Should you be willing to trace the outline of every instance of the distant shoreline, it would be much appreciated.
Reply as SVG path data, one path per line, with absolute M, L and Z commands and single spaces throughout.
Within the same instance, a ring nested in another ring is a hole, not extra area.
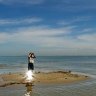
M 96 57 L 96 55 L 38 55 L 35 57 L 55 57 L 53 56 L 57 57 L 55 56 L 60 57 L 58 56 L 62 57 L 64 56 L 65 57 Z M 0 57 L 9 57 L 7 56 L 12 57 L 27 57 L 27 55 L 0 55 Z
M 85 75 L 75 74 L 71 73 L 71 71 L 68 72 L 64 71 L 57 71 L 55 72 L 37 72 L 34 74 L 34 78 L 32 82 L 30 83 L 39 84 L 64 84 L 76 82 L 86 80 L 90 78 L 91 77 L 89 77 Z M 0 87 L 4 87 L 15 84 L 25 84 L 29 83 L 26 81 L 25 74 L 23 73 L 10 73 L 8 74 L 1 74 L 0 77 Z

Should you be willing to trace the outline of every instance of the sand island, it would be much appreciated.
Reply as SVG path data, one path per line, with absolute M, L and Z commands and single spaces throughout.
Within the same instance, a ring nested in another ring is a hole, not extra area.
M 34 77 L 34 81 L 33 79 L 32 83 L 37 84 L 61 84 L 65 83 L 63 84 L 69 83 L 76 82 L 84 80 L 86 80 L 90 77 L 84 75 L 74 74 L 70 72 L 72 71 L 65 72 L 67 71 L 57 71 L 55 72 L 35 72 Z M 26 84 L 27 83 L 25 78 L 25 74 L 23 73 L 9 73 L 7 74 L 1 74 L 0 77 L 0 87 L 4 87 L 15 84 Z

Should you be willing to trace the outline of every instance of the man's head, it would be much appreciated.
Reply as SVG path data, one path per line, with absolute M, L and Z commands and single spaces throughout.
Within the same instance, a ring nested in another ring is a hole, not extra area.
M 30 52 L 29 55 L 30 56 L 34 55 L 34 53 L 32 52 Z

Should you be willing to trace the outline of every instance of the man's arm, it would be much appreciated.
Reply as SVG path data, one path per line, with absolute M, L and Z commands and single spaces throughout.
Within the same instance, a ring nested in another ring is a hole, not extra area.
M 32 58 L 36 58 L 36 56 L 34 55 L 32 55 Z

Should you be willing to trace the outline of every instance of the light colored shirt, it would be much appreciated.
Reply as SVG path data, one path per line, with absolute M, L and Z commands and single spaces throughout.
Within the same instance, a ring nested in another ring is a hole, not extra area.
M 30 56 L 29 61 L 30 63 L 34 63 L 34 58 L 31 58 Z

